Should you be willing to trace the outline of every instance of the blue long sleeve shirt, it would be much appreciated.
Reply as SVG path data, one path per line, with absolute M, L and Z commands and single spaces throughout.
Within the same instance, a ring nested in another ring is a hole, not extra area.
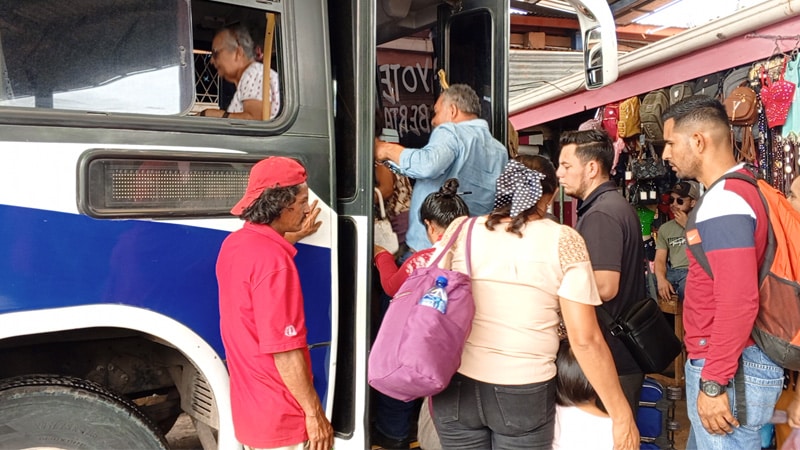
M 472 216 L 486 214 L 493 209 L 496 181 L 508 160 L 508 154 L 505 146 L 493 138 L 484 119 L 473 119 L 468 121 L 441 124 L 434 129 L 426 146 L 420 149 L 406 148 L 401 152 L 399 164 L 389 163 L 393 170 L 416 180 L 413 190 L 409 216 L 409 226 L 405 241 L 411 248 L 418 251 L 431 247 L 424 225 L 420 221 L 420 208 L 425 198 L 430 194 L 438 191 L 445 181 L 450 178 L 457 178 L 460 186 L 459 192 L 472 192 L 462 196 Z

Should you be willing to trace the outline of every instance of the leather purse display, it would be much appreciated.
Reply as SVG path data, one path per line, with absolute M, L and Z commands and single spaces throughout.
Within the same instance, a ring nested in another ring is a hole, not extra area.
M 630 159 L 630 167 L 633 177 L 638 180 L 646 180 L 658 178 L 667 174 L 667 169 L 662 160 L 657 155 L 651 144 L 646 149 L 641 151 L 638 157 Z

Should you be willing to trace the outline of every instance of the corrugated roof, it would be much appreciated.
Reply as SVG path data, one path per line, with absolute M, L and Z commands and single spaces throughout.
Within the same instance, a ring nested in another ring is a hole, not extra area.
M 512 48 L 509 52 L 509 98 L 513 98 L 529 89 L 538 87 L 545 83 L 555 81 L 575 73 L 581 73 L 583 62 L 583 53 L 579 51 L 517 50 Z

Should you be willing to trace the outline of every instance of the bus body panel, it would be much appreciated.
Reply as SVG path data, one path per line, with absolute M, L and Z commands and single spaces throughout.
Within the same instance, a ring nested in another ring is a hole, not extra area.
M 172 390 L 179 390 L 180 409 L 218 432 L 217 448 L 236 448 L 219 322 L 215 261 L 221 244 L 242 222 L 225 214 L 145 215 L 140 217 L 98 216 L 87 208 L 86 162 L 95 156 L 161 161 L 255 161 L 275 154 L 299 158 L 307 167 L 311 200 L 319 200 L 321 229 L 297 244 L 296 262 L 302 284 L 315 387 L 337 432 L 336 448 L 365 448 L 369 440 L 370 390 L 366 381 L 367 356 L 375 330 L 372 265 L 372 200 L 376 67 L 377 21 L 390 20 L 401 29 L 410 23 L 400 17 L 387 18 L 381 2 L 363 2 L 228 0 L 178 0 L 177 30 L 191 29 L 192 44 L 207 55 L 214 25 L 249 18 L 277 17 L 276 61 L 281 78 L 282 112 L 269 123 L 187 117 L 187 111 L 172 115 L 52 108 L 54 93 L 36 99 L 36 108 L 2 104 L 6 81 L 0 77 L 0 279 L 0 357 L 16 358 L 0 370 L 0 379 L 55 367 L 65 375 L 92 378 L 82 366 L 103 368 L 120 358 L 143 364 L 140 378 L 108 384 L 122 395 L 164 397 L 169 403 Z M 495 50 L 508 48 L 508 2 L 501 0 L 466 0 L 453 10 L 452 1 L 412 0 L 411 10 L 421 22 L 406 31 L 415 32 L 440 22 L 439 41 L 453 21 L 484 13 L 487 44 L 471 39 L 491 60 L 478 80 L 447 55 L 452 42 L 440 51 L 440 66 L 464 76 L 455 81 L 479 83 L 479 95 L 490 104 L 489 122 L 497 139 L 505 142 L 507 74 L 507 54 Z M 80 361 L 25 361 L 26 350 L 45 351 L 49 346 L 87 352 Z M 67 21 L 51 29 L 49 35 L 79 37 L 88 30 Z M 57 21 L 56 1 L 32 0 L 19 5 L 40 5 Z M 208 385 L 208 397 L 201 406 L 192 402 L 195 385 Z M 101 0 L 80 0 L 80 5 L 108 8 Z M 170 371 L 170 381 L 156 380 L 164 367 Z M 137 4 L 128 3 L 126 12 L 135 17 Z M 4 66 L 3 43 L 0 39 L 0 75 Z M 0 6 L 0 28 L 8 10 Z M 177 97 L 184 99 L 195 92 L 182 91 Z M 148 91 L 147 102 L 159 97 Z

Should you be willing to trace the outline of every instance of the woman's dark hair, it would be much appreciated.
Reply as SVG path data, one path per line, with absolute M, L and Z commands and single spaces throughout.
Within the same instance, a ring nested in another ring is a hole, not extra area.
M 288 207 L 294 203 L 299 192 L 299 185 L 275 188 L 267 188 L 262 193 L 249 207 L 244 210 L 240 217 L 247 221 L 258 224 L 270 224 L 281 215 L 284 209 Z
M 599 409 L 605 413 L 608 413 L 602 402 L 589 382 L 577 361 L 574 354 L 571 349 L 568 339 L 562 339 L 560 345 L 557 355 L 556 361 L 557 373 L 557 385 L 556 398 L 557 404 L 564 406 L 575 406 L 589 402 L 594 402 Z
M 425 226 L 425 220 L 431 221 L 446 229 L 457 217 L 465 216 L 469 216 L 469 208 L 463 200 L 457 193 L 459 185 L 457 178 L 451 178 L 446 180 L 443 186 L 436 192 L 429 194 L 424 200 L 420 208 L 420 222 Z
M 519 155 L 513 159 L 530 169 L 541 173 L 545 176 L 541 181 L 543 197 L 555 193 L 558 187 L 558 181 L 556 175 L 556 170 L 553 164 L 548 158 L 538 155 Z M 505 230 L 522 237 L 521 231 L 530 216 L 537 215 L 542 218 L 546 217 L 547 212 L 538 209 L 538 204 L 523 211 L 512 220 Z M 506 205 L 495 209 L 489 214 L 486 224 L 487 229 L 494 230 L 494 227 L 504 219 L 510 216 L 511 205 Z

